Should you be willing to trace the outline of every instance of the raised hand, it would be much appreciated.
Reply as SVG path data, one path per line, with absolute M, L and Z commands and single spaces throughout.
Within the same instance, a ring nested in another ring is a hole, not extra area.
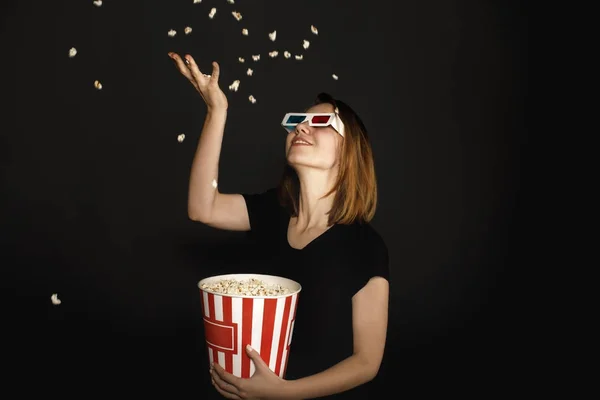
M 183 59 L 177 54 L 173 52 L 167 53 L 175 62 L 178 69 L 192 84 L 204 100 L 209 110 L 228 109 L 228 102 L 225 94 L 221 89 L 218 82 L 219 78 L 220 70 L 219 66 L 217 62 L 212 62 L 212 73 L 208 75 L 201 72 L 192 56 L 188 54 Z

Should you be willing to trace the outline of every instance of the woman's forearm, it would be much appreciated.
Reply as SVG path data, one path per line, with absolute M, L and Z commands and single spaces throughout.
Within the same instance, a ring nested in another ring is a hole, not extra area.
M 322 372 L 306 377 L 295 380 L 290 380 L 286 382 L 284 397 L 287 400 L 295 400 L 315 398 L 326 396 L 346 391 L 372 380 L 378 372 L 378 368 L 369 364 L 365 361 L 357 356 L 353 355 Z
M 192 219 L 202 221 L 209 218 L 217 191 L 213 186 L 213 180 L 218 181 L 218 169 L 220 154 L 227 114 L 227 109 L 208 110 L 192 165 L 190 176 L 188 198 L 188 216 Z

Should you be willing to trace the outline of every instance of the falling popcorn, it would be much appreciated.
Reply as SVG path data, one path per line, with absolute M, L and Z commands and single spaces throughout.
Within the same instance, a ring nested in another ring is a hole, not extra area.
M 247 74 L 248 76 L 252 76 L 253 74 L 253 70 L 250 68 L 247 69 Z
M 94 85 L 96 88 L 96 89 L 100 90 L 102 89 L 102 85 L 97 79 L 94 83 Z
M 69 57 L 71 58 L 75 57 L 76 53 L 77 55 L 77 51 L 74 47 L 69 50 Z
M 243 30 L 242 28 L 242 33 L 244 36 L 248 36 L 248 29 L 244 28 Z
M 253 95 L 251 95 L 249 96 L 249 100 L 252 104 L 256 103 L 256 100 Z
M 98 7 L 102 6 L 102 0 L 95 0 L 97 1 L 93 1 L 93 4 L 97 6 Z
M 183 142 L 185 138 L 185 134 L 179 134 L 177 138 L 178 142 L 181 143 Z
M 242 17 L 241 13 L 234 11 L 233 10 L 232 15 L 237 19 L 235 20 L 239 21 L 243 18 Z
M 334 80 L 338 80 L 338 76 L 336 74 L 332 74 L 332 76 Z
M 230 85 L 229 86 L 229 90 L 231 90 L 237 92 L 240 84 L 240 80 L 236 80 Z
M 308 49 L 310 45 L 310 42 L 306 40 L 303 40 L 303 45 L 304 49 Z
M 170 31 L 169 29 L 168 36 L 173 37 L 175 36 L 177 32 L 175 30 L 171 29 Z
M 192 32 L 192 28 L 188 26 L 188 28 L 187 26 L 184 30 L 184 33 L 187 35 Z
M 212 182 L 212 187 L 216 189 L 217 187 L 217 182 L 214 178 Z
M 244 63 L 245 61 L 245 59 L 241 57 L 239 57 L 238 60 L 240 63 Z
M 260 59 L 260 54 L 256 55 L 252 55 L 253 62 L 254 61 L 259 61 Z
M 285 58 L 289 58 L 291 57 L 291 53 L 287 52 L 289 51 L 284 51 L 284 56 Z
M 303 59 L 303 55 L 295 55 L 295 59 L 297 60 L 301 60 Z
M 213 19 L 215 15 L 217 10 L 215 9 L 217 8 L 213 7 L 210 12 L 209 14 L 209 18 Z
M 51 295 L 51 300 L 53 305 L 60 305 L 62 301 L 59 298 L 58 300 L 58 295 L 55 293 Z
M 269 56 L 272 58 L 273 58 L 277 57 L 278 53 L 277 51 L 271 51 L 273 52 L 269 52 Z
M 234 0 L 226 0 L 229 2 L 227 3 L 234 4 Z
M 318 31 L 317 28 L 313 25 L 311 25 L 311 32 L 316 35 L 318 35 Z
M 194 4 L 201 3 L 202 0 L 194 0 L 193 2 Z
M 276 31 L 274 31 L 268 34 L 268 35 L 271 41 L 275 41 L 276 39 Z

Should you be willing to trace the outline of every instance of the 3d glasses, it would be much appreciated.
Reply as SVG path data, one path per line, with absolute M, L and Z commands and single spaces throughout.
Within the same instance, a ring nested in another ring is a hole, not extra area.
M 282 120 L 282 125 L 288 133 L 293 131 L 297 125 L 309 121 L 309 126 L 318 127 L 322 127 L 331 126 L 344 138 L 344 125 L 338 114 L 334 113 L 287 113 Z

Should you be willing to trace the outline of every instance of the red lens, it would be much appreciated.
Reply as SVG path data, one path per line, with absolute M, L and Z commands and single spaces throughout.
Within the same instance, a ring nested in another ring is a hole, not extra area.
M 316 115 L 312 117 L 311 122 L 311 123 L 316 124 L 326 124 L 329 120 L 331 116 L 329 115 Z

